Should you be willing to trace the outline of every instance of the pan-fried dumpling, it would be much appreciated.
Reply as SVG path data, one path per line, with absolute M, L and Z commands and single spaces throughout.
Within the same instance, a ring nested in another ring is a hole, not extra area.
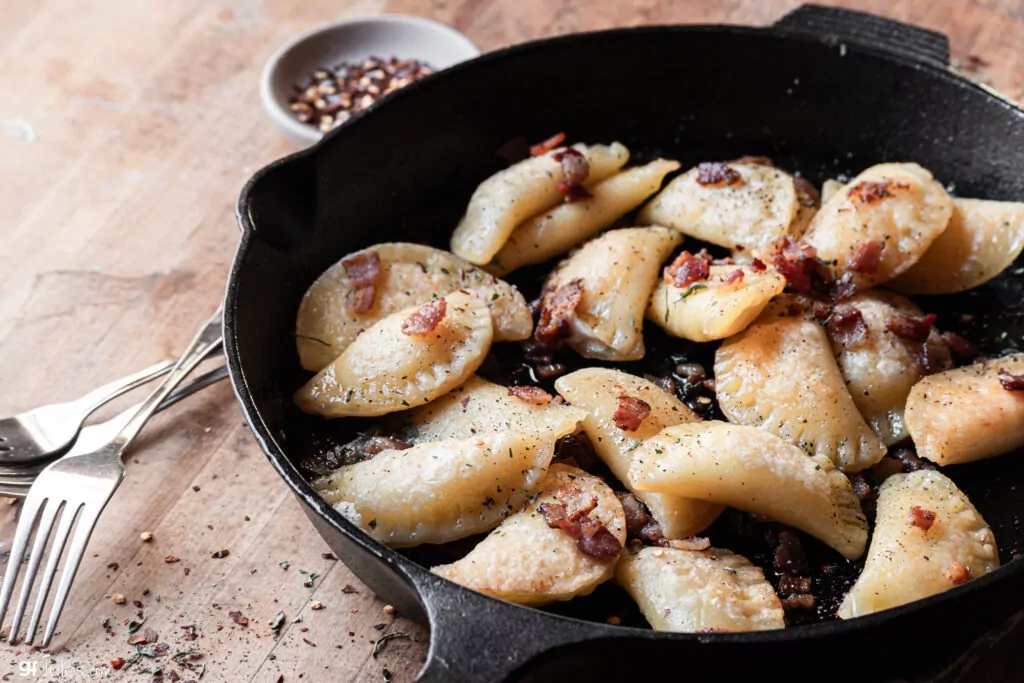
M 549 527 L 540 506 L 562 505 L 558 493 L 564 491 L 596 501 L 596 506 L 588 514 L 589 519 L 601 522 L 621 546 L 625 541 L 625 516 L 621 505 L 611 489 L 600 479 L 574 467 L 554 464 L 544 481 L 540 495 L 523 511 L 511 516 L 481 542 L 465 557 L 453 563 L 432 568 L 434 573 L 474 590 L 515 603 L 537 606 L 589 594 L 600 584 L 612 577 L 617 557 L 601 559 L 580 549 L 575 539 L 563 529 Z
M 711 631 L 748 631 L 781 629 L 785 626 L 783 606 L 759 568 L 754 566 L 745 558 L 722 548 L 700 551 L 655 547 L 644 547 L 634 554 L 625 552 L 616 569 L 616 581 L 631 595 L 654 630 L 697 633 Z
M 830 264 L 837 275 L 850 273 L 858 289 L 864 289 L 891 279 L 907 270 L 922 257 L 934 241 L 945 229 L 952 213 L 952 201 L 946 191 L 927 170 L 914 163 L 892 163 L 873 166 L 861 173 L 840 192 L 832 196 L 816 215 L 802 239 L 816 249 L 818 257 Z M 880 244 L 881 252 L 877 265 L 862 261 L 861 254 L 872 249 L 870 243 Z
M 425 543 L 443 543 L 490 530 L 511 514 L 521 508 L 542 482 L 554 452 L 556 434 L 491 432 L 467 439 L 457 439 L 419 444 L 404 450 L 384 450 L 369 460 L 343 467 L 313 482 L 313 486 L 324 500 L 377 540 L 394 547 L 407 547 Z
M 680 288 L 662 280 L 652 296 L 646 317 L 674 336 L 697 342 L 704 342 L 727 338 L 745 329 L 757 318 L 772 298 L 782 292 L 786 284 L 785 279 L 772 268 L 755 268 L 751 265 L 722 266 L 710 265 L 708 280 Z M 742 275 L 736 276 L 738 270 Z
M 494 342 L 527 339 L 532 331 L 532 319 L 524 298 L 516 288 L 451 253 L 420 244 L 404 243 L 382 243 L 351 254 L 329 268 L 316 280 L 303 297 L 297 317 L 295 335 L 301 364 L 306 370 L 319 371 L 334 361 L 361 332 L 393 313 L 431 300 L 457 290 L 466 290 L 477 294 L 489 306 L 494 326 Z M 363 291 L 372 279 L 373 291 Z
M 683 238 L 676 231 L 662 227 L 614 229 L 589 242 L 560 264 L 546 282 L 543 306 L 547 307 L 559 289 L 576 282 L 582 286 L 582 295 L 569 320 L 569 345 L 583 357 L 612 361 L 640 360 L 645 352 L 642 330 L 644 315 L 662 263 Z
M 860 415 L 837 365 L 827 336 L 820 324 L 800 317 L 774 317 L 766 314 L 740 334 L 725 341 L 716 353 L 715 370 L 717 395 L 721 409 L 729 420 L 738 424 L 756 426 L 774 433 L 811 454 L 825 455 L 846 472 L 858 471 L 872 465 L 884 456 L 886 449 Z
M 489 271 L 497 275 L 504 275 L 523 266 L 540 263 L 566 253 L 573 247 L 586 241 L 602 230 L 609 227 L 659 189 L 665 176 L 679 168 L 678 162 L 660 159 L 646 165 L 626 170 L 614 175 L 590 188 L 591 197 L 562 204 L 517 226 L 505 244 L 488 267 Z
M 598 456 L 630 491 L 634 490 L 629 481 L 629 470 L 633 451 L 646 439 L 658 433 L 665 427 L 687 422 L 699 421 L 699 417 L 677 398 L 645 379 L 614 369 L 589 367 L 556 379 L 555 388 L 573 407 L 584 409 L 583 429 Z M 693 535 L 707 528 L 722 511 L 723 506 L 669 494 L 637 493 L 659 525 L 665 538 L 680 539 Z M 649 410 L 634 429 L 623 429 L 619 397 L 641 400 Z
M 508 239 L 517 225 L 558 205 L 564 197 L 558 186 L 564 176 L 561 164 L 555 160 L 556 152 L 531 157 L 493 175 L 480 184 L 471 198 L 465 214 L 451 237 L 451 251 L 475 264 L 484 265 L 491 261 Z M 617 172 L 629 158 L 629 150 L 617 142 L 610 145 L 576 145 L 572 148 L 581 153 L 589 163 L 589 173 L 582 185 L 588 189 Z
M 481 364 L 490 348 L 492 336 L 491 316 L 485 303 L 473 294 L 454 292 L 432 303 L 391 314 L 358 336 L 335 361 L 322 370 L 295 394 L 295 402 L 303 411 L 328 417 L 373 416 L 404 410 L 426 403 L 463 384 Z
M 857 496 L 847 477 L 824 456 L 809 456 L 768 431 L 722 422 L 710 421 L 682 424 L 666 428 L 646 441 L 634 451 L 628 477 L 638 490 L 673 494 L 706 500 L 762 515 L 804 531 L 832 547 L 849 559 L 855 559 L 863 553 L 867 539 L 868 527 Z
M 917 263 L 889 284 L 893 289 L 910 294 L 946 294 L 959 292 L 974 288 L 995 277 L 1015 261 L 1024 249 L 1024 203 L 953 198 L 953 215 L 945 231 L 940 234 Z
M 820 203 L 823 206 L 828 203 L 832 197 L 845 187 L 845 183 L 834 179 L 826 179 L 822 186 Z
M 881 486 L 878 498 L 875 528 L 863 571 L 841 604 L 838 615 L 845 620 L 895 607 L 943 592 L 972 579 L 977 578 L 1000 567 L 995 540 L 991 529 L 963 492 L 949 479 L 938 471 L 920 470 L 914 472 L 890 476 Z
M 761 250 L 777 238 L 788 235 L 798 213 L 798 202 L 793 177 L 780 169 L 767 165 L 712 162 L 693 168 L 671 181 L 639 214 L 640 223 L 669 226 L 698 239 L 729 248 L 741 245 L 746 249 Z
M 1024 354 L 1018 353 L 935 374 L 924 378 L 911 389 L 906 406 L 906 424 L 920 455 L 941 465 L 963 463 L 997 456 L 1024 447 L 1024 392 L 1007 390 L 1001 383 L 1000 372 L 1006 376 L 1024 375 Z M 1012 379 L 1007 377 L 1006 381 L 1012 385 Z
M 508 388 L 474 376 L 462 386 L 431 402 L 401 415 L 404 420 L 412 443 L 468 438 L 485 432 L 531 432 L 550 429 L 556 430 L 560 437 L 573 432 L 586 415 L 582 408 L 553 403 L 533 404 L 509 394 Z
M 918 319 L 925 317 L 920 309 L 904 297 L 879 290 L 872 290 L 849 299 L 845 303 L 859 310 L 867 330 L 867 338 L 844 344 L 842 339 L 831 336 L 832 347 L 851 396 L 864 419 L 886 446 L 890 446 L 906 438 L 908 434 L 904 419 L 904 408 L 912 386 L 926 374 L 920 360 L 921 344 L 901 337 L 887 329 L 887 320 L 897 315 Z M 939 347 L 944 345 L 937 331 L 931 329 L 927 343 Z

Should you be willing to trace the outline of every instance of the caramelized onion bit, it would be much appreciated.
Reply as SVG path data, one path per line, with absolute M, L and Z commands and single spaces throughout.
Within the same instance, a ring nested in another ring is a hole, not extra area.
M 553 399 L 552 395 L 540 387 L 530 386 L 508 386 L 508 394 L 517 398 L 531 405 L 542 405 L 551 403 Z
M 430 303 L 425 304 L 403 321 L 402 332 L 408 336 L 424 336 L 434 331 L 446 315 L 447 305 L 444 297 Z
M 624 431 L 632 432 L 637 430 L 643 421 L 651 412 L 651 406 L 646 402 L 641 399 L 630 396 L 619 396 L 617 399 L 617 406 L 613 415 L 613 419 L 617 427 Z
M 738 172 L 731 168 L 724 162 L 703 162 L 698 165 L 697 183 L 703 186 L 710 187 L 721 187 L 733 185 L 742 182 L 742 177 Z

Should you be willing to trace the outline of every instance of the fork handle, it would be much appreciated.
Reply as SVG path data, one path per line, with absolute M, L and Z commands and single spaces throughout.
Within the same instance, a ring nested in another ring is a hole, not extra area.
M 118 448 L 119 455 L 123 452 L 164 400 L 187 375 L 206 357 L 221 347 L 223 341 L 222 332 L 222 309 L 218 308 L 216 312 L 205 326 L 196 336 L 159 387 L 143 402 L 130 420 L 111 442 Z
M 156 364 L 150 367 L 100 386 L 72 402 L 75 407 L 79 410 L 83 419 L 108 402 L 170 371 L 175 365 L 175 360 L 168 360 Z

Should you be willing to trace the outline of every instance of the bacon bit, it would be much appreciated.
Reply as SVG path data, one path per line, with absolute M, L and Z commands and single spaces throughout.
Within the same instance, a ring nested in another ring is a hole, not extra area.
M 785 611 L 800 610 L 809 610 L 814 608 L 815 604 L 814 596 L 809 594 L 796 594 L 781 599 L 782 606 Z
M 551 528 L 560 527 L 562 522 L 567 520 L 568 516 L 566 506 L 558 503 L 541 503 L 537 508 L 544 518 L 547 524 Z
M 589 515 L 598 505 L 598 499 L 593 495 L 585 492 L 574 486 L 565 486 L 555 493 L 555 497 L 565 506 L 566 514 L 568 519 L 573 522 L 578 522 Z
M 697 183 L 706 187 L 721 187 L 734 185 L 742 182 L 742 177 L 738 172 L 731 168 L 724 162 L 703 162 L 698 165 Z
M 736 165 L 751 165 L 774 166 L 773 160 L 765 156 L 757 156 L 745 155 L 728 163 Z
M 849 270 L 860 273 L 872 273 L 876 271 L 879 265 L 884 247 L 884 242 L 880 240 L 870 240 L 858 244 L 848 264 Z
M 668 546 L 675 549 L 699 551 L 704 550 L 710 547 L 710 539 L 706 537 L 691 536 L 681 539 L 672 539 L 668 540 Z
M 549 296 L 545 296 L 535 333 L 535 339 L 543 344 L 552 344 L 568 333 L 569 321 L 575 309 L 581 301 L 584 288 L 584 280 L 579 277 L 560 287 Z
M 737 269 L 731 273 L 722 281 L 722 285 L 729 285 L 737 283 L 742 282 L 744 278 L 744 271 L 741 269 Z
M 801 176 L 794 176 L 794 184 L 797 192 L 805 195 L 810 202 L 810 206 L 814 206 L 820 203 L 820 195 L 817 189 L 805 178 Z
M 768 268 L 765 264 L 761 259 L 755 258 L 750 264 L 753 270 L 757 272 L 763 272 Z
M 918 319 L 897 314 L 890 317 L 886 322 L 886 328 L 891 332 L 902 338 L 909 339 L 918 342 L 924 342 L 928 339 L 930 331 L 937 317 L 935 314 L 929 314 L 922 319 Z
M 565 201 L 569 202 L 592 196 L 583 186 L 590 173 L 590 164 L 586 157 L 578 151 L 570 148 L 553 155 L 553 159 L 561 164 L 563 178 L 558 185 L 558 189 L 564 196 Z
M 936 512 L 918 506 L 913 506 L 910 511 L 909 516 L 910 524 L 915 527 L 921 528 L 922 530 L 927 531 L 932 527 L 936 518 Z
M 531 405 L 542 405 L 551 403 L 553 398 L 550 394 L 540 387 L 530 386 L 510 386 L 508 389 L 508 395 L 513 396 Z
M 402 328 L 402 333 L 408 336 L 425 336 L 434 331 L 446 315 L 447 305 L 445 298 L 440 298 L 435 301 L 425 304 L 403 321 Z
M 847 272 L 833 282 L 830 288 L 830 297 L 835 302 L 846 300 L 854 296 L 856 292 L 856 285 L 854 281 L 854 276 L 852 272 Z
M 239 611 L 229 611 L 229 617 L 237 624 L 241 626 L 248 626 L 250 620 Z
M 897 189 L 907 189 L 909 185 L 902 183 L 896 183 L 889 179 L 883 179 L 878 181 L 862 181 L 851 187 L 847 192 L 848 197 L 858 205 L 862 205 L 875 203 L 887 198 L 895 197 L 893 191 Z
M 826 325 L 827 330 L 833 339 L 845 347 L 853 347 L 863 343 L 870 338 L 869 330 L 863 319 L 862 311 L 853 306 L 844 304 L 835 307 Z
M 356 288 L 361 288 L 375 284 L 380 272 L 381 259 L 377 251 L 363 251 L 341 261 L 350 285 Z
M 376 288 L 373 284 L 355 289 L 349 291 L 346 297 L 346 306 L 352 313 L 363 314 L 369 312 L 372 308 L 375 300 Z
M 931 343 L 929 340 L 922 343 L 918 353 L 918 360 L 922 367 L 925 373 L 929 375 L 949 369 L 953 367 L 953 361 L 948 347 L 943 343 Z
M 952 332 L 944 332 L 940 335 L 942 339 L 953 352 L 959 361 L 968 362 L 977 357 L 978 353 L 971 343 L 961 336 Z
M 799 314 L 805 311 L 809 313 L 814 319 L 823 324 L 827 323 L 833 314 L 833 308 L 827 304 L 816 299 L 806 299 L 804 300 L 798 300 L 794 305 L 802 306 L 802 310 L 798 310 L 795 314 Z
M 970 581 L 974 578 L 968 567 L 954 560 L 944 573 L 945 578 L 950 581 L 953 585 L 958 586 Z
M 118 657 L 110 660 L 111 667 L 115 670 L 120 670 L 124 665 L 126 661 L 123 657 Z
M 583 552 L 603 561 L 611 561 L 618 558 L 622 549 L 622 545 L 619 541 L 605 526 L 601 521 L 587 519 L 580 523 L 582 535 L 577 542 L 577 547 Z
M 802 294 L 808 293 L 813 289 L 825 290 L 828 274 L 827 268 L 817 259 L 816 249 L 803 242 L 791 243 L 788 238 L 782 237 L 774 241 L 766 250 L 765 255 L 771 264 L 787 281 L 786 291 Z
M 709 276 L 709 266 L 711 259 L 705 249 L 697 254 L 692 254 L 687 251 L 682 252 L 663 272 L 663 278 L 665 282 L 679 288 L 686 288 L 695 283 L 707 280 Z
M 560 132 L 543 141 L 530 147 L 530 154 L 533 156 L 540 156 L 547 153 L 556 148 L 564 142 L 566 138 L 565 132 Z
M 1010 392 L 1024 391 L 1024 375 L 1014 375 L 1005 369 L 1001 368 L 998 371 L 998 377 L 1003 389 Z
M 646 402 L 641 399 L 630 396 L 619 396 L 617 399 L 617 406 L 613 415 L 613 419 L 617 427 L 624 431 L 633 432 L 637 430 L 643 421 L 651 413 L 651 406 Z

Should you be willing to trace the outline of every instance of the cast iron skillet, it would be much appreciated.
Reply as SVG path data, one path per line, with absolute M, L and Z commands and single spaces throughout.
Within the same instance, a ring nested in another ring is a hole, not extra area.
M 320 273 L 344 254 L 380 241 L 428 241 L 444 245 L 476 183 L 502 166 L 494 151 L 516 135 L 537 141 L 563 129 L 576 141 L 622 141 L 641 157 L 664 154 L 688 164 L 749 154 L 767 154 L 784 168 L 797 169 L 814 182 L 885 160 L 917 160 L 963 196 L 1024 200 L 1024 111 L 948 70 L 948 40 L 940 34 L 859 13 L 805 5 L 769 28 L 684 26 L 625 29 L 569 36 L 522 45 L 480 57 L 410 87 L 328 136 L 315 147 L 272 164 L 256 174 L 240 194 L 237 211 L 243 234 L 226 290 L 225 346 L 235 392 L 256 439 L 334 551 L 378 596 L 431 627 L 431 645 L 420 681 L 481 683 L 506 680 L 604 680 L 640 674 L 747 680 L 761 673 L 797 680 L 863 680 L 919 677 L 946 667 L 968 644 L 1024 607 L 1024 562 L 1012 560 L 1023 543 L 1016 484 L 1024 485 L 1024 459 L 1014 455 L 959 469 L 953 474 L 993 525 L 1005 567 L 941 596 L 850 622 L 828 622 L 773 632 L 738 634 L 668 634 L 583 620 L 569 602 L 560 615 L 505 604 L 437 578 L 407 556 L 375 543 L 320 500 L 295 465 L 321 440 L 354 430 L 349 421 L 303 420 L 291 406 L 290 395 L 303 381 L 291 335 L 300 296 Z M 1020 339 L 1021 279 L 1010 272 L 976 293 L 928 301 L 925 309 L 944 313 L 944 322 L 996 353 L 1002 330 Z M 965 330 L 950 313 L 966 310 L 976 315 Z

